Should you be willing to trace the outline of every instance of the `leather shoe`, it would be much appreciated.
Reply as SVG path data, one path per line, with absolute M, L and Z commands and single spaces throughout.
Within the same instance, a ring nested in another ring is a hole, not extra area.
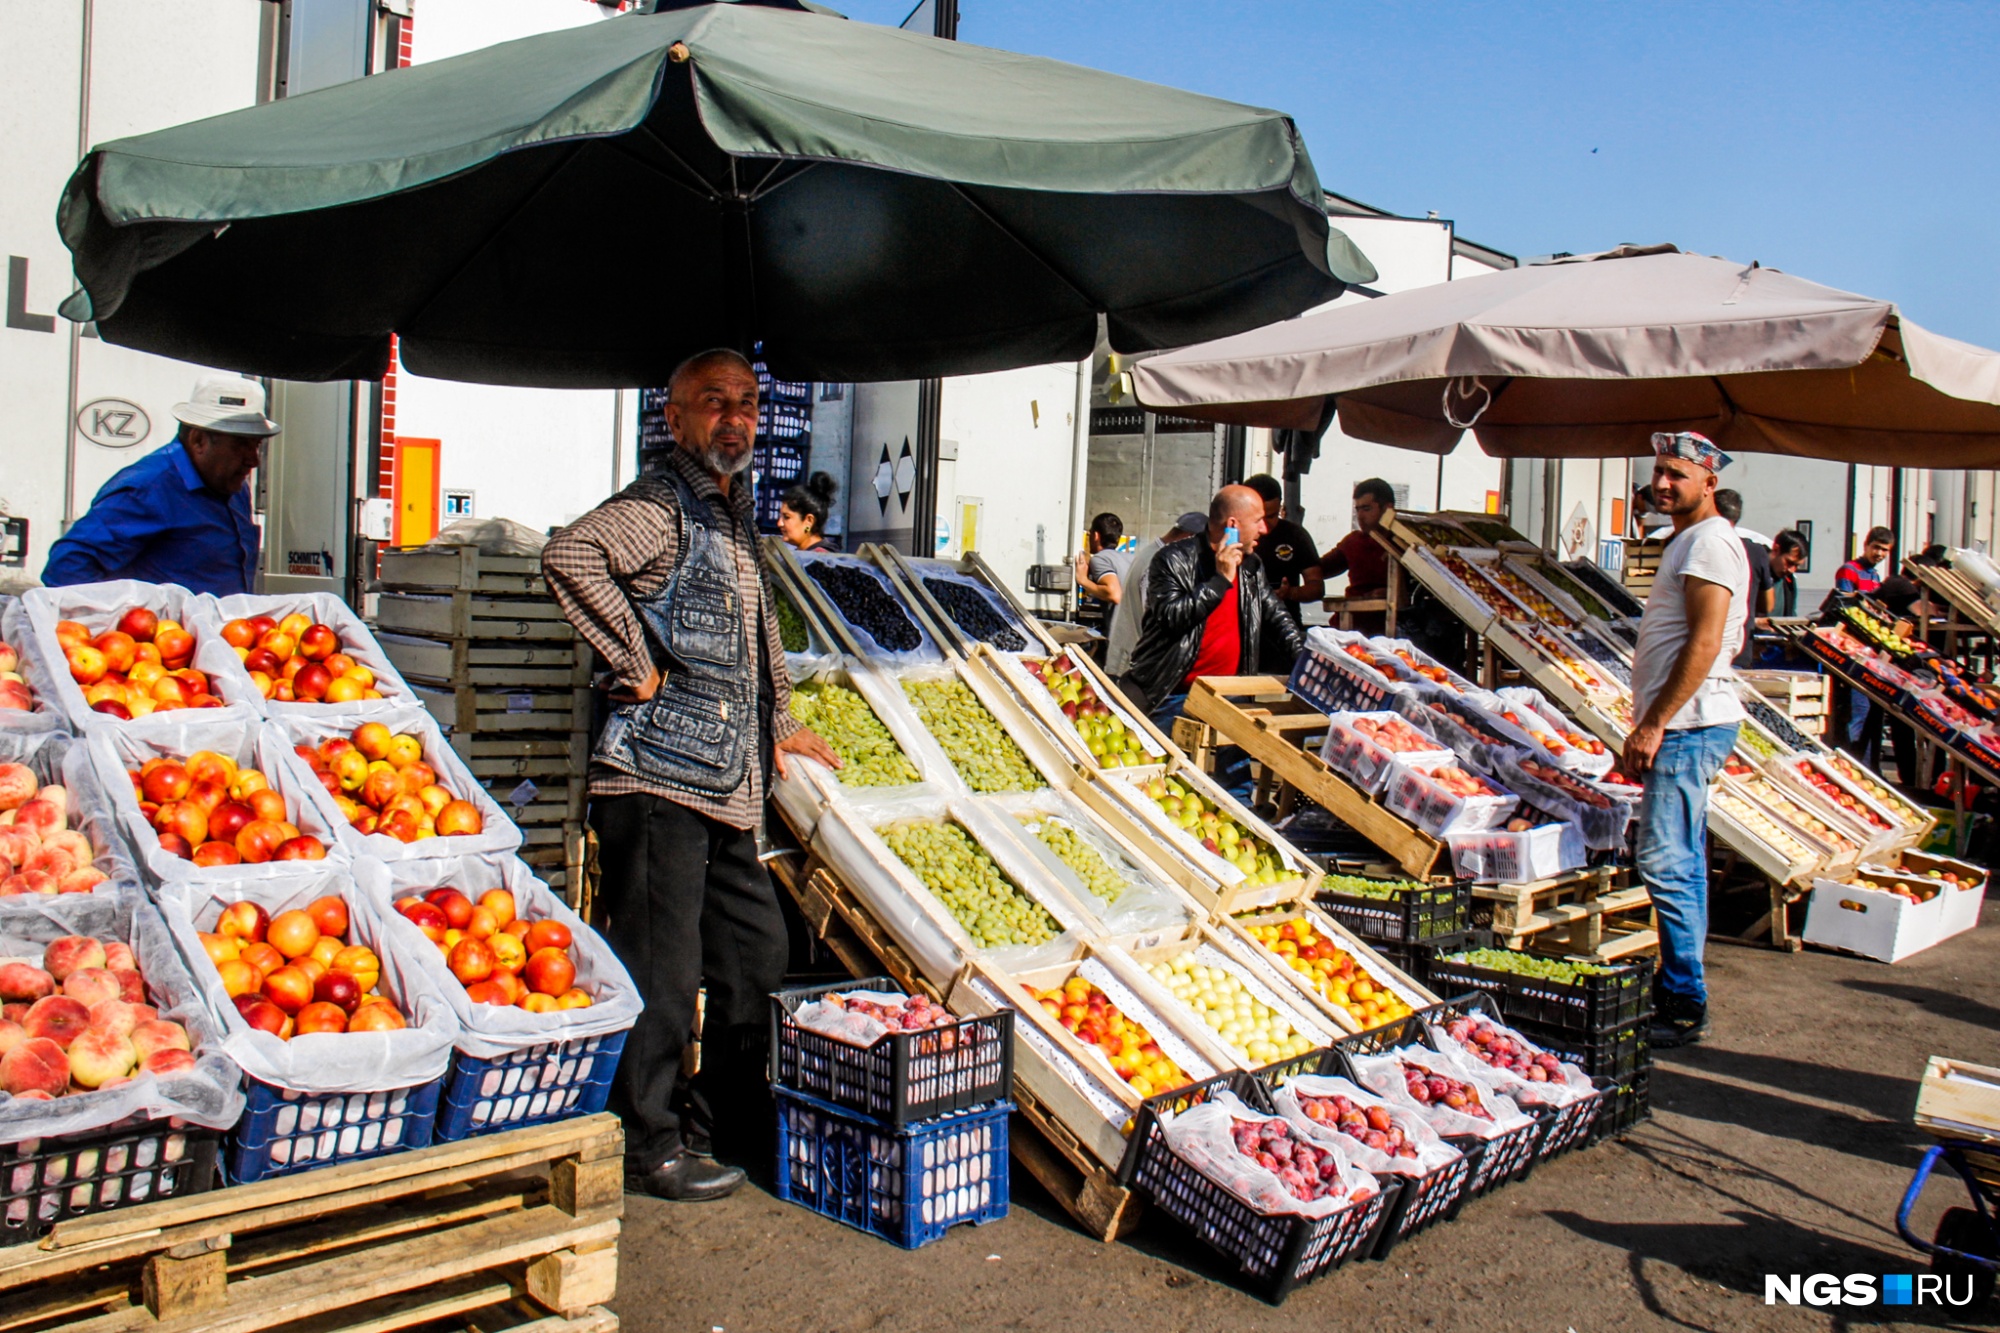
M 722 1164 L 684 1149 L 653 1168 L 643 1171 L 627 1168 L 625 1190 L 675 1202 L 699 1202 L 721 1199 L 735 1192 L 746 1181 L 746 1173 L 739 1168 Z

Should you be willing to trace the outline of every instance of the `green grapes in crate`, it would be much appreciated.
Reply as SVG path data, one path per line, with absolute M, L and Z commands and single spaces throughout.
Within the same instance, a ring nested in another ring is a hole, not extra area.
M 1115 904 L 1125 890 L 1124 880 L 1099 853 L 1071 827 L 1058 821 L 1033 815 L 1022 815 L 1022 823 L 1031 825 L 1036 837 L 1072 870 L 1090 893 L 1107 904 Z
M 810 649 L 810 634 L 802 614 L 786 593 L 774 588 L 772 592 L 774 613 L 779 627 L 782 649 L 788 653 L 803 653 Z
M 1384 900 L 1396 898 L 1409 893 L 1422 891 L 1429 886 L 1410 881 L 1389 881 L 1336 873 L 1326 875 L 1321 882 L 1321 891 Z
M 858 692 L 829 682 L 808 682 L 794 687 L 789 708 L 794 718 L 821 736 L 840 756 L 844 765 L 835 772 L 838 780 L 850 787 L 876 787 L 912 784 L 921 780 L 918 772 L 864 698 Z
M 977 792 L 1025 791 L 1038 789 L 1046 785 L 1016 743 L 964 682 L 956 680 L 903 681 L 903 688 L 922 720 L 968 785 Z
M 923 820 L 894 823 L 876 830 L 892 851 L 943 904 L 979 948 L 1040 944 L 1054 939 L 1063 929 L 1044 908 L 1021 892 L 1001 871 L 986 851 L 957 824 Z
M 1584 977 L 1610 973 L 1614 969 L 1589 964 L 1546 958 L 1506 950 L 1477 949 L 1442 960 L 1536 979 L 1571 985 Z

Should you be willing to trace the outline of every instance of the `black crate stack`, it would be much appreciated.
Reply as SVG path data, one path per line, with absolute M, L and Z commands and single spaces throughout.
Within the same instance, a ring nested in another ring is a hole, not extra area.
M 755 367 L 759 384 L 759 423 L 752 464 L 757 478 L 756 519 L 760 532 L 775 532 L 779 508 L 784 494 L 807 477 L 811 445 L 811 383 L 774 379 L 760 361 Z
M 1431 958 L 1469 947 L 1473 939 L 1469 923 L 1471 891 L 1468 881 L 1448 881 L 1382 898 L 1341 890 L 1332 876 L 1344 875 L 1395 882 L 1417 882 L 1392 876 L 1353 875 L 1337 865 L 1314 899 L 1317 907 L 1359 937 L 1405 974 L 1427 986 L 1426 970 Z

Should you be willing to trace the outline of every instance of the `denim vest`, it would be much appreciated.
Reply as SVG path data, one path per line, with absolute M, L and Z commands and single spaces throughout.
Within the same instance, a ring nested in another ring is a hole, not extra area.
M 667 469 L 658 475 L 677 492 L 677 508 L 659 496 L 647 496 L 678 520 L 680 563 L 670 580 L 652 597 L 633 599 L 661 672 L 660 686 L 649 701 L 615 705 L 593 758 L 655 786 L 713 798 L 727 797 L 742 783 L 757 722 L 757 683 L 750 671 L 733 551 L 729 538 L 705 521 L 708 509 L 681 477 Z

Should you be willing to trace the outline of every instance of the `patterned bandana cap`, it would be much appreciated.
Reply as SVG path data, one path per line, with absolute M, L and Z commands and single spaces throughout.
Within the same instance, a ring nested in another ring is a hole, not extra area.
M 1706 437 L 1698 433 L 1684 431 L 1680 432 L 1655 432 L 1650 439 L 1657 456 L 1671 456 L 1695 463 L 1717 473 L 1734 461 Z

